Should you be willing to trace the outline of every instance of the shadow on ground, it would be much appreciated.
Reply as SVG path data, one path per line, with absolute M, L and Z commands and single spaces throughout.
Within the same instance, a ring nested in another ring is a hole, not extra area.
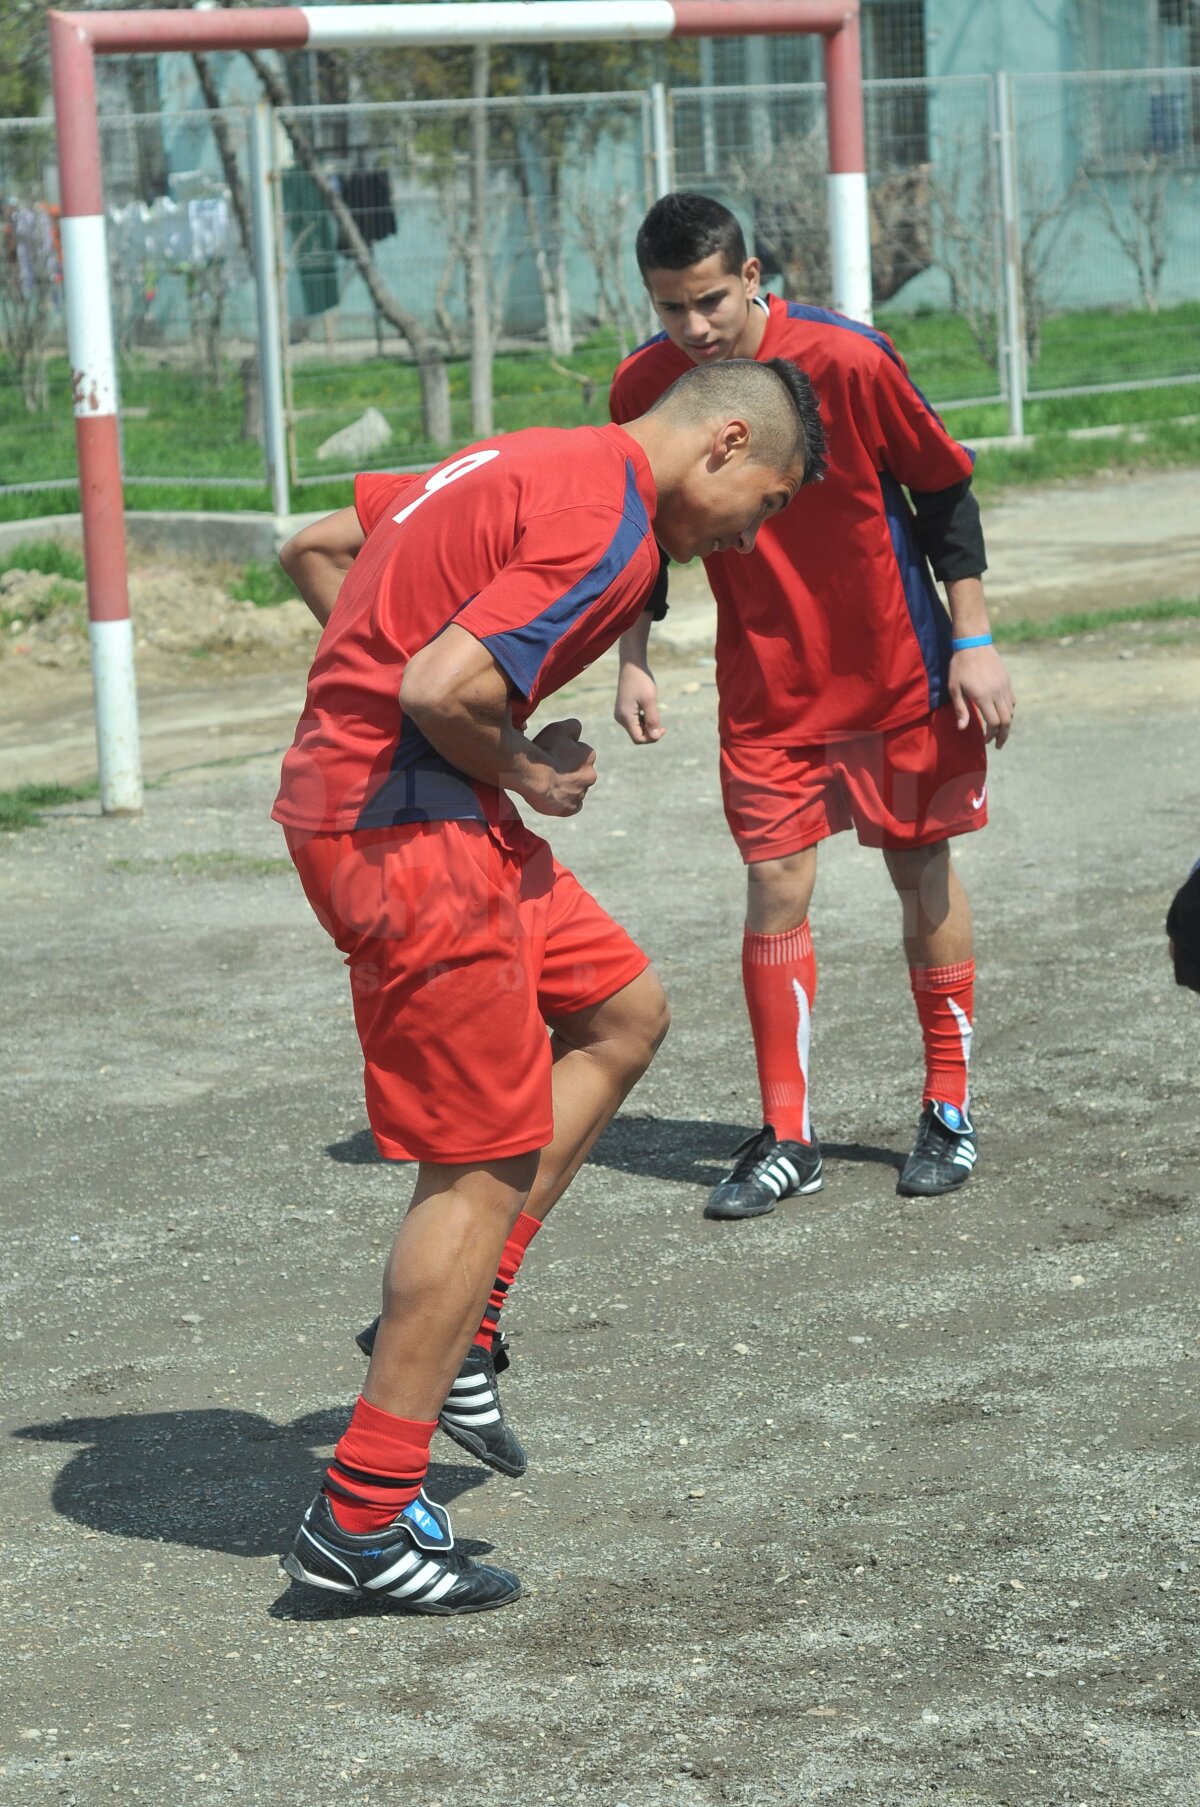
M 734 1151 L 757 1126 L 707 1120 L 662 1118 L 627 1115 L 618 1117 L 607 1128 L 589 1157 L 590 1163 L 614 1170 L 709 1188 L 726 1178 Z M 904 1154 L 865 1143 L 823 1143 L 825 1162 L 882 1165 L 899 1172 L 903 1166 Z M 340 1141 L 327 1145 L 326 1154 L 335 1161 L 347 1164 L 382 1164 L 401 1166 L 405 1163 L 383 1162 L 369 1129 L 363 1129 Z
M 250 1412 L 222 1408 L 73 1419 L 21 1427 L 12 1434 L 22 1440 L 87 1444 L 70 1458 L 55 1480 L 51 1499 L 56 1512 L 92 1530 L 119 1536 L 207 1549 L 244 1557 L 263 1557 L 285 1550 L 320 1477 L 323 1455 L 346 1428 L 346 1407 L 319 1409 L 281 1426 Z M 433 1497 L 448 1503 L 489 1478 L 481 1467 L 433 1463 L 427 1484 Z

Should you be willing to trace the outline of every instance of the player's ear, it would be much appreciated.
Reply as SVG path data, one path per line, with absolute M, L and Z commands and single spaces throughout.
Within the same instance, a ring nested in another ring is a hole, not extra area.
M 745 286 L 745 292 L 747 299 L 753 299 L 759 292 L 762 272 L 760 260 L 756 257 L 750 257 L 743 266 L 742 275 Z
M 744 419 L 735 417 L 722 422 L 713 437 L 710 461 L 713 469 L 719 469 L 746 455 L 750 442 L 750 426 Z

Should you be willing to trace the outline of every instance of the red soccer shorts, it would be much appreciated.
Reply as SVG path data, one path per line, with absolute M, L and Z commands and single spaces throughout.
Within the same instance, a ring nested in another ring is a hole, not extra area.
M 554 857 L 547 843 L 517 822 L 498 833 L 481 822 L 442 821 L 367 831 L 313 834 L 286 828 L 288 846 L 311 906 L 346 958 L 364 1063 L 368 1118 L 382 1156 L 454 1164 L 492 1160 L 540 1149 L 552 1139 L 551 1054 L 545 1019 L 574 1013 L 607 1000 L 646 969 L 649 959 Z
M 899 850 L 924 846 L 980 828 L 986 824 L 986 753 L 982 727 L 973 711 L 968 728 L 957 728 L 952 708 L 946 705 L 915 723 L 869 735 L 794 748 L 740 741 L 721 745 L 721 781 L 726 818 L 745 863 L 786 857 L 853 826 L 862 845 Z

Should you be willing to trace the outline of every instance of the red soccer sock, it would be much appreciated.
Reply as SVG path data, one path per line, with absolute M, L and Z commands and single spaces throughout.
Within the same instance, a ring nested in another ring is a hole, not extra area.
M 949 1103 L 966 1112 L 969 1101 L 969 1069 L 974 1011 L 974 961 L 970 960 L 944 967 L 910 967 L 910 980 L 924 1041 L 926 1069 L 923 1104 L 934 1100 Z
M 385 1412 L 360 1396 L 346 1431 L 338 1443 L 323 1486 L 336 1522 L 351 1533 L 366 1533 L 385 1528 L 419 1492 L 428 1468 L 430 1444 L 437 1423 L 406 1420 Z
M 502 1254 L 497 1275 L 478 1331 L 473 1340 L 474 1345 L 491 1351 L 508 1290 L 515 1279 L 529 1245 L 541 1227 L 541 1221 L 522 1211 L 511 1231 Z
M 817 971 L 808 919 L 797 927 L 782 934 L 759 934 L 746 929 L 743 942 L 743 980 L 755 1049 L 765 1124 L 772 1126 L 778 1139 L 810 1144 L 812 1137 L 808 1097 L 808 1080 L 811 1013 L 817 990 Z

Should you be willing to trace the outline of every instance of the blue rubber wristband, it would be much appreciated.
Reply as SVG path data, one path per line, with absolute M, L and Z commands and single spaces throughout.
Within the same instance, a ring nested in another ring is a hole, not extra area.
M 989 645 L 993 644 L 993 636 L 990 633 L 962 638 L 952 638 L 951 643 L 951 651 L 955 652 Z

